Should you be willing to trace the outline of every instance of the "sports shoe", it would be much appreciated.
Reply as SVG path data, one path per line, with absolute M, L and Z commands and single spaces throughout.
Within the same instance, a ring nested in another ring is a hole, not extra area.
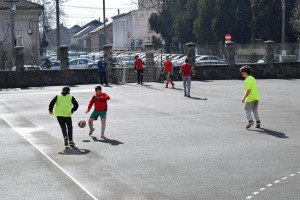
M 94 130 L 96 129 L 94 128 L 90 130 L 89 135 L 90 137 L 92 135 Z
M 67 146 L 68 146 L 68 137 L 65 137 L 64 140 L 64 145 Z
M 75 143 L 73 141 L 69 141 L 69 145 L 71 146 L 75 146 Z
M 191 97 L 189 94 L 188 97 Z
M 253 121 L 249 121 L 248 125 L 245 127 L 248 129 L 255 123 Z
M 260 128 L 261 124 L 260 120 L 259 122 L 258 120 L 257 123 L 256 128 Z
M 166 85 L 165 88 L 168 88 L 168 85 Z
M 174 84 L 175 85 L 173 82 L 172 86 L 173 90 L 175 88 Z

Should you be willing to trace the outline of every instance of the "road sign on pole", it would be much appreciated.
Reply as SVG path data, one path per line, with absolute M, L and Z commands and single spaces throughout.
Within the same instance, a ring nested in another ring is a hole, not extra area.
M 225 37 L 225 41 L 231 41 L 231 35 L 230 34 L 226 34 Z

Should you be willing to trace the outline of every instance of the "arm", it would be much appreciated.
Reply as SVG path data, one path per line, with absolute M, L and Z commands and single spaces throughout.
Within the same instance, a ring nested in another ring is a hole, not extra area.
M 86 111 L 86 113 L 88 113 L 94 104 L 95 102 L 95 98 L 93 97 L 90 101 L 88 107 Z
M 53 114 L 53 108 L 57 100 L 57 96 L 55 96 L 52 100 L 49 105 L 49 109 L 47 110 L 49 110 L 49 114 Z
M 244 99 L 243 97 L 242 101 L 244 104 L 247 97 L 248 97 L 251 92 L 251 89 L 248 89 L 244 96 Z
M 72 97 L 72 101 L 73 107 L 71 111 L 72 113 L 77 110 L 79 106 L 78 103 L 74 97 Z
M 104 100 L 110 100 L 110 96 L 105 93 L 102 93 L 101 98 L 99 99 Z
M 191 68 L 192 74 L 193 75 L 195 75 L 195 71 L 194 71 L 193 67 Z

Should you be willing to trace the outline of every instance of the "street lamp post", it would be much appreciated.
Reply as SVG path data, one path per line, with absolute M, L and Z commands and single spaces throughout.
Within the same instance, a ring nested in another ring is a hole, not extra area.
M 60 24 L 59 19 L 60 14 L 59 11 L 59 0 L 56 0 L 56 23 L 57 27 L 56 31 L 57 43 L 57 60 L 59 60 L 59 54 L 60 38 L 60 26 L 59 22 Z

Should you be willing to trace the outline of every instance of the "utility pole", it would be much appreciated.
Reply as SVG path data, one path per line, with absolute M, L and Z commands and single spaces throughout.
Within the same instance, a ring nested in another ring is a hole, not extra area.
M 103 21 L 104 25 L 103 32 L 104 32 L 103 37 L 103 45 L 107 44 L 106 43 L 106 24 L 105 20 L 106 22 L 105 11 L 105 0 L 103 0 Z
M 12 54 L 11 60 L 12 68 L 14 67 L 15 63 L 15 52 L 14 48 L 16 44 L 15 43 L 15 38 L 14 21 L 14 17 L 15 13 L 14 13 L 16 9 L 16 3 L 19 1 L 15 0 L 4 0 L 4 2 L 8 2 L 11 3 L 10 14 L 10 20 L 11 36 L 11 49 L 12 47 L 11 52 L 12 50 L 11 54 Z
M 285 0 L 281 0 L 282 4 L 282 54 L 286 53 L 285 52 L 285 19 L 286 15 L 285 17 L 286 7 Z
M 59 60 L 59 54 L 60 38 L 60 25 L 59 18 L 60 14 L 59 7 L 59 0 L 56 0 L 56 23 L 57 27 L 56 31 L 57 43 L 57 60 Z

